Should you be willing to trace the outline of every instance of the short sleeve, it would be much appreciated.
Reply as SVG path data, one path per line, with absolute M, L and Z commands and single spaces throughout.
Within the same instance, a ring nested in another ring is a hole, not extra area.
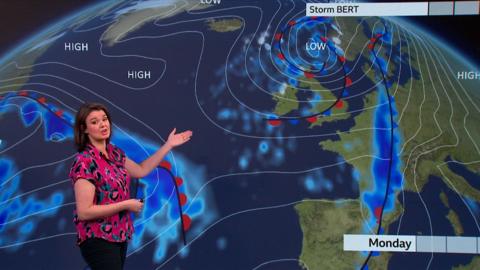
M 79 154 L 75 158 L 73 163 L 69 174 L 69 178 L 71 179 L 73 184 L 75 184 L 77 180 L 81 178 L 85 179 L 95 185 L 96 183 L 95 171 L 96 171 L 98 166 L 92 158 Z

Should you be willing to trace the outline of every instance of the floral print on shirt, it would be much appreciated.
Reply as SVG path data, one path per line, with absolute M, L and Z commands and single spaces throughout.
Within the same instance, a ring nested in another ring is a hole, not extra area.
M 97 205 L 106 205 L 126 200 L 130 198 L 130 177 L 125 167 L 126 157 L 124 151 L 108 142 L 106 149 L 109 157 L 107 157 L 91 144 L 87 144 L 86 149 L 76 155 L 69 174 L 71 180 L 73 185 L 80 178 L 87 180 L 95 186 L 95 193 L 93 203 Z M 123 211 L 108 217 L 84 221 L 78 219 L 77 211 L 74 209 L 74 221 L 77 231 L 77 244 L 79 245 L 88 238 L 102 238 L 108 241 L 115 242 L 123 242 L 129 240 L 133 234 L 133 225 L 130 213 L 127 211 Z

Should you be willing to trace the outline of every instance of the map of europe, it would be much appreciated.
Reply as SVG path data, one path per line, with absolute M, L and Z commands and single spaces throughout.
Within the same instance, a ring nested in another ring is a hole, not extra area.
M 153 173 L 139 180 L 134 196 L 145 200 L 145 211 L 134 216 L 135 233 L 128 249 L 125 269 L 479 269 L 480 259 L 474 254 L 345 251 L 343 236 L 349 234 L 477 237 L 480 232 L 480 103 L 479 80 L 469 78 L 472 71 L 479 71 L 478 65 L 452 48 L 449 44 L 406 19 L 395 17 L 314 17 L 305 15 L 305 2 L 288 0 L 264 1 L 164 0 L 160 1 L 102 1 L 67 16 L 36 33 L 0 58 L 0 254 L 2 269 L 86 269 L 75 242 L 75 229 L 72 221 L 75 198 L 68 172 L 76 153 L 73 142 L 74 113 L 86 101 L 100 102 L 109 107 L 113 122 L 112 143 L 124 150 L 130 159 L 140 162 L 158 149 L 173 128 L 195 132 L 191 142 L 171 152 Z

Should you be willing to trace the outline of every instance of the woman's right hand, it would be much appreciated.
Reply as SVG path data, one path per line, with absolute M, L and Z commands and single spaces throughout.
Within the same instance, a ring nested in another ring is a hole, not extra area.
M 130 199 L 125 201 L 126 206 L 126 210 L 131 211 L 136 213 L 140 213 L 142 211 L 143 207 L 144 204 L 142 200 L 136 199 Z

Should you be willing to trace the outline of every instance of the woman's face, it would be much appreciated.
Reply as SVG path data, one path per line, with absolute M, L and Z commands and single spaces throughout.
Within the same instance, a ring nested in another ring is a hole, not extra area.
M 97 110 L 90 112 L 86 119 L 86 128 L 85 132 L 89 137 L 90 141 L 102 141 L 108 139 L 110 135 L 110 124 L 109 120 L 107 116 L 103 110 Z

